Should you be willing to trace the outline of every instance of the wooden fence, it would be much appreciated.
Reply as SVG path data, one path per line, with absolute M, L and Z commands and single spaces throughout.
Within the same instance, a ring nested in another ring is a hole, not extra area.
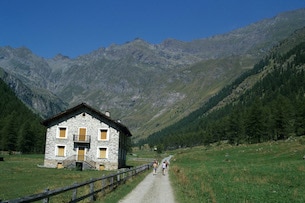
M 133 177 L 140 173 L 150 169 L 151 164 L 146 164 L 141 166 L 140 166 L 129 169 L 125 169 L 114 174 L 109 175 L 98 178 L 92 179 L 88 181 L 81 183 L 53 190 L 48 190 L 48 189 L 44 192 L 20 198 L 10 200 L 0 201 L 0 203 L 10 203 L 33 202 L 41 200 L 44 203 L 48 203 L 57 195 L 62 194 L 70 192 L 71 197 L 66 200 L 59 200 L 62 202 L 69 202 L 71 203 L 78 202 L 87 198 L 89 203 L 96 200 L 98 194 L 102 195 L 106 193 L 110 192 L 119 185 L 125 183 L 128 179 Z M 58 200 L 52 201 L 57 202 Z M 78 191 L 83 190 L 80 192 Z

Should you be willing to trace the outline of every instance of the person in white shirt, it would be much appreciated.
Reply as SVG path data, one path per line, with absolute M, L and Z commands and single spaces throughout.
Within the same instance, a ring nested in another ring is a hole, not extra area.
M 165 175 L 166 164 L 165 160 L 162 164 L 162 174 Z

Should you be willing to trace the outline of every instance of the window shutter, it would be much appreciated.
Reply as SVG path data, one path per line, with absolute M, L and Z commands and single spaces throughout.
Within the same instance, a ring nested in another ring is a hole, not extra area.
M 65 147 L 63 146 L 58 146 L 58 156 L 64 156 Z
M 103 128 L 100 132 L 100 139 L 105 140 L 107 139 L 107 130 L 103 130 Z
M 106 158 L 106 148 L 100 148 L 100 158 Z
M 62 138 L 66 137 L 66 128 L 59 128 L 60 134 L 59 132 L 59 137 Z

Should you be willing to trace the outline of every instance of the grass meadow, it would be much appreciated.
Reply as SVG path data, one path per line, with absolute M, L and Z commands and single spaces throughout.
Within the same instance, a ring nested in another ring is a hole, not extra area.
M 283 141 L 249 145 L 232 146 L 225 144 L 216 144 L 209 146 L 201 146 L 190 148 L 171 151 L 158 155 L 154 152 L 150 151 L 135 151 L 133 155 L 128 155 L 127 165 L 135 166 L 147 163 L 144 159 L 151 158 L 160 160 L 170 154 L 174 155 L 170 163 L 170 177 L 175 193 L 176 198 L 179 203 L 190 202 L 194 203 L 198 202 L 202 203 L 207 202 L 266 202 L 305 202 L 305 160 L 302 159 L 305 154 L 305 137 Z M 86 181 L 91 178 L 100 177 L 105 174 L 114 173 L 114 171 L 97 171 L 93 170 L 83 171 L 60 169 L 39 168 L 38 165 L 43 163 L 43 155 L 0 155 L 4 157 L 4 161 L 0 163 L 0 200 L 7 200 L 43 192 L 46 188 L 55 189 Z M 117 202 L 126 195 L 151 171 L 148 171 L 133 179 L 107 195 L 99 198 L 98 202 Z M 58 199 L 51 199 L 52 202 L 67 202 L 72 195 L 68 193 L 63 196 L 59 196 Z
M 0 155 L 4 157 L 4 161 L 0 163 L 0 199 L 3 200 L 13 199 L 42 192 L 44 192 L 47 188 L 51 190 L 71 185 L 75 183 L 80 183 L 95 177 L 102 177 L 103 174 L 109 174 L 109 172 L 103 171 L 95 171 L 93 170 L 83 171 L 60 169 L 41 168 L 36 165 L 42 164 L 44 156 L 42 155 Z M 68 198 L 71 198 L 70 194 Z
M 37 166 L 43 164 L 44 155 L 34 155 L 1 155 L 5 160 L 0 162 L 0 200 L 8 200 L 44 192 L 47 188 L 51 190 L 69 186 L 75 183 L 79 183 L 95 178 L 101 177 L 104 175 L 115 173 L 117 171 L 101 171 L 91 170 L 81 171 L 66 169 L 58 169 L 42 168 Z M 121 198 L 129 192 L 145 177 L 145 173 L 127 182 L 124 187 L 120 185 L 120 190 L 110 193 L 102 198 L 101 202 L 115 202 Z M 128 156 L 128 159 L 132 158 L 126 163 L 130 166 L 137 166 L 148 163 L 144 161 L 137 161 L 133 158 L 143 158 L 149 157 L 149 151 L 140 156 Z M 72 197 L 72 192 L 67 192 L 62 195 L 58 195 L 51 198 L 51 202 L 66 202 Z M 88 192 L 90 188 L 84 188 L 84 192 Z M 80 195 L 83 192 L 78 190 Z
M 197 202 L 262 202 L 305 202 L 305 160 L 302 159 L 305 154 L 305 137 L 276 142 L 271 142 L 259 144 L 234 146 L 223 144 L 206 147 L 198 147 L 176 150 L 171 161 L 171 171 L 170 175 L 177 200 L 181 203 L 188 202 L 196 203 Z

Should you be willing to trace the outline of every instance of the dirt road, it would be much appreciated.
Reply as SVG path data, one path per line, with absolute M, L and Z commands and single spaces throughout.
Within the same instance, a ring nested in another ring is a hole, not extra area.
M 162 168 L 161 164 L 164 160 L 168 160 L 168 162 L 170 162 L 171 156 L 170 156 L 166 158 L 160 163 L 160 165 L 157 170 L 157 174 L 153 176 L 153 171 L 147 175 L 147 176 L 136 188 L 125 197 L 121 200 L 120 199 L 119 203 L 158 203 L 162 202 L 171 203 L 175 203 L 175 201 L 172 188 L 169 181 L 168 172 L 170 172 L 170 168 L 168 165 L 168 168 L 165 174 L 166 175 L 162 175 Z

